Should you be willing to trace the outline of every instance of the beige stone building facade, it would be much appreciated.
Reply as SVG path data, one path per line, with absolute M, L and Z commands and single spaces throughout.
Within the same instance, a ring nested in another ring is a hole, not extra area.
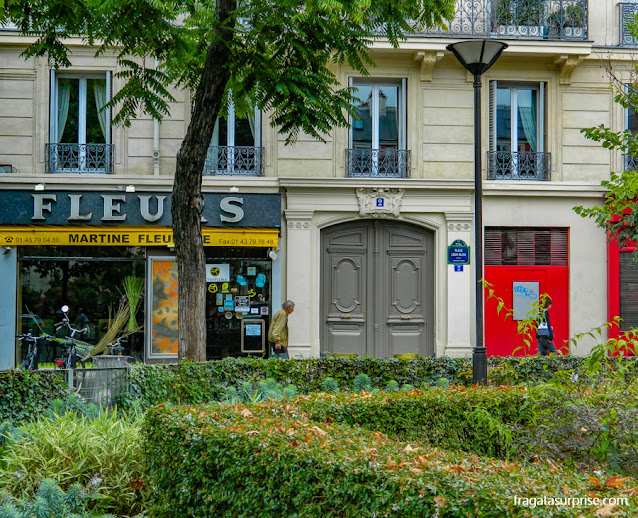
M 209 278 L 210 358 L 241 354 L 240 343 L 251 318 L 267 321 L 283 300 L 292 299 L 296 305 L 290 320 L 290 355 L 351 354 L 390 357 L 402 354 L 467 356 L 474 342 L 474 140 L 472 79 L 445 46 L 467 38 L 496 38 L 510 45 L 484 77 L 481 97 L 485 254 L 485 277 L 518 319 L 543 292 L 555 299 L 552 318 L 558 345 L 620 313 L 630 325 L 634 301 L 624 287 L 635 281 L 625 253 L 609 246 L 602 231 L 573 212 L 573 206 L 601 204 L 604 194 L 599 182 L 625 167 L 624 156 L 585 139 L 579 130 L 602 123 L 617 130 L 634 127 L 634 115 L 615 104 L 602 60 L 610 60 L 616 70 L 630 70 L 638 44 L 626 31 L 638 4 L 613 0 L 461 1 L 447 31 L 435 30 L 411 36 L 396 49 L 383 42 L 374 43 L 373 56 L 377 65 L 365 79 L 343 65 L 337 72 L 342 83 L 358 87 L 360 117 L 348 128 L 334 129 L 323 143 L 304 137 L 289 147 L 264 112 L 249 119 L 221 121 L 213 139 L 202 186 L 215 208 L 207 256 L 212 268 L 221 267 L 223 277 Z M 111 126 L 112 115 L 99 108 L 121 86 L 115 61 L 71 41 L 71 69 L 52 71 L 44 59 L 22 60 L 26 40 L 10 29 L 0 30 L 0 190 L 12 209 L 1 208 L 0 237 L 7 253 L 0 258 L 0 276 L 10 293 L 0 312 L 1 327 L 7 336 L 28 327 L 27 310 L 55 320 L 51 307 L 61 300 L 59 284 L 72 281 L 62 294 L 83 307 L 100 298 L 98 287 L 83 279 L 82 264 L 95 271 L 111 263 L 121 265 L 108 276 L 140 275 L 146 282 L 146 296 L 140 322 L 145 325 L 131 354 L 145 360 L 174 358 L 173 328 L 157 316 L 161 269 L 170 266 L 171 246 L 146 241 L 109 246 L 103 242 L 23 241 L 27 226 L 34 240 L 72 229 L 83 235 L 105 227 L 104 235 L 128 229 L 132 239 L 147 230 L 168 227 L 157 215 L 170 197 L 176 155 L 189 122 L 189 93 L 176 90 L 170 116 L 161 122 L 140 116 L 129 128 Z M 486 344 L 489 354 L 509 354 L 523 342 L 515 333 L 516 323 L 496 315 L 494 300 L 486 301 Z M 95 339 L 112 299 L 94 306 Z M 259 222 L 248 213 L 278 210 L 278 221 Z M 450 257 L 450 247 L 469 248 L 469 263 L 459 260 Z M 20 351 L 2 353 L 5 365 L 20 360 Z M 593 344 L 570 345 L 572 353 L 585 354 Z M 234 241 L 254 230 L 253 243 Z M 87 302 L 78 291 L 96 294 Z M 58 209 L 65 217 L 54 222 Z

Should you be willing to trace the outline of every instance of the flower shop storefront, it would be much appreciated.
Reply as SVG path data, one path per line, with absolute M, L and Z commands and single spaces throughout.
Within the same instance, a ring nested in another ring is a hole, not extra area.
M 140 361 L 174 361 L 177 357 L 177 276 L 170 213 L 171 192 L 29 191 L 0 191 L 0 243 L 3 253 L 0 260 L 0 279 L 6 295 L 0 305 L 0 368 L 10 368 L 20 362 L 23 352 L 12 337 L 25 332 L 56 334 L 55 323 L 62 321 L 61 306 L 68 305 L 71 324 L 88 328 L 87 343 L 98 344 L 116 325 L 118 335 L 127 335 L 126 354 Z M 243 355 L 240 338 L 247 319 L 259 321 L 262 331 L 267 330 L 272 310 L 273 285 L 280 285 L 279 269 L 268 253 L 278 246 L 281 211 L 279 194 L 249 194 L 205 193 L 202 231 L 207 265 L 206 278 L 201 280 L 207 289 L 207 358 Z M 46 364 L 60 351 L 41 351 L 40 361 Z M 126 300 L 135 308 L 122 318 L 122 304 Z M 65 337 L 63 328 L 56 333 Z

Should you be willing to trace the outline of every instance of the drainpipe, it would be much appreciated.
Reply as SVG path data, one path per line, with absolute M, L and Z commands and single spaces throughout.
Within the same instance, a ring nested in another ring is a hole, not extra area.
M 158 119 L 153 119 L 153 149 L 152 153 L 153 161 L 153 175 L 160 175 L 160 144 L 159 137 L 160 127 L 160 123 Z M 157 70 L 159 66 L 159 62 L 158 58 L 155 58 L 155 69 Z

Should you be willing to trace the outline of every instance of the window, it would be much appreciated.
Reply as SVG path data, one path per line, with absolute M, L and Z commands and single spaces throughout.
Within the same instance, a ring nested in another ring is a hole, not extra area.
M 48 172 L 111 172 L 112 149 L 110 143 L 111 138 L 110 125 L 110 109 L 104 105 L 110 100 L 110 73 L 91 75 L 58 74 L 51 70 L 50 122 L 49 143 L 47 147 L 47 164 Z
M 546 87 L 545 83 L 525 84 L 499 83 L 491 80 L 490 87 L 489 112 L 490 149 L 488 157 L 488 179 L 518 179 L 549 180 L 551 167 L 549 154 L 545 152 L 546 128 Z
M 499 227 L 501 228 L 485 228 L 485 265 L 501 265 L 568 266 L 568 229 Z
M 209 174 L 222 175 L 263 175 L 263 161 L 261 143 L 261 113 L 257 108 L 250 116 L 243 118 L 237 117 L 232 102 L 228 105 L 228 112 L 226 118 L 221 117 L 217 119 L 208 152 L 204 171 Z
M 352 118 L 349 140 L 350 144 L 346 156 L 347 160 L 346 171 L 349 176 L 393 176 L 404 177 L 408 175 L 409 167 L 409 153 L 406 149 L 406 79 L 373 81 L 361 79 L 351 79 L 351 86 L 355 87 L 355 106 L 357 113 L 357 119 Z
M 638 267 L 632 259 L 633 251 L 621 251 L 619 255 L 619 264 L 620 308 L 619 315 L 622 320 L 620 326 L 620 331 L 629 331 L 638 326 Z
M 634 106 L 631 106 L 626 109 L 626 128 L 630 130 L 631 133 L 634 138 L 638 135 L 638 114 Z M 624 167 L 627 171 L 636 169 L 636 162 L 637 158 L 627 155 L 624 156 L 625 162 Z M 631 85 L 627 85 L 627 91 L 633 90 Z M 636 95 L 637 91 L 632 94 Z M 633 89 L 635 89 L 634 85 Z

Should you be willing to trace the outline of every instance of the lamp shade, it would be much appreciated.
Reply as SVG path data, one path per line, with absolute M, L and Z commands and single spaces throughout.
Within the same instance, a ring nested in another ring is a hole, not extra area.
M 508 45 L 500 41 L 483 39 L 485 40 L 471 40 L 463 41 L 448 45 L 446 48 L 453 53 L 465 69 L 474 75 L 481 75 L 489 69 Z

